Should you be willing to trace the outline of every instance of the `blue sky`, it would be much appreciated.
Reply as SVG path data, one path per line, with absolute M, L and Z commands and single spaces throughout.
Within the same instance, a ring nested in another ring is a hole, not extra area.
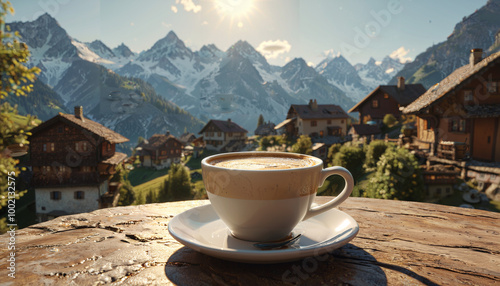
M 112 48 L 123 42 L 136 52 L 149 49 L 154 43 L 172 30 L 194 51 L 207 44 L 214 44 L 223 51 L 239 40 L 247 41 L 265 55 L 270 63 L 281 66 L 293 58 L 301 57 L 314 66 L 328 55 L 343 54 L 352 64 L 365 63 L 373 56 L 377 61 L 390 54 L 401 59 L 412 59 L 429 47 L 445 40 L 458 22 L 486 4 L 485 0 L 320 0 L 109 0 L 10 0 L 16 12 L 7 21 L 32 21 L 45 12 L 51 14 L 72 37 L 84 42 L 88 42 L 99 39 Z

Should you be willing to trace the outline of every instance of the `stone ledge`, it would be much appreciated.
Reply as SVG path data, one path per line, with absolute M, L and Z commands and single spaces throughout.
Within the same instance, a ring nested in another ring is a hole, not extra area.
M 181 245 L 168 234 L 167 227 L 170 219 L 184 210 L 210 203 L 206 201 L 188 201 L 102 209 L 93 212 L 62 217 L 16 231 L 16 280 L 7 277 L 7 260 L 10 251 L 2 247 L 0 253 L 0 275 L 5 283 L 11 281 L 17 285 L 36 283 L 90 285 L 120 282 L 129 285 L 162 285 L 167 284 L 188 285 L 237 284 L 282 285 L 302 283 L 311 285 L 347 283 L 355 285 L 380 285 L 421 284 L 430 285 L 459 284 L 488 285 L 500 283 L 500 214 L 490 212 L 423 203 L 379 200 L 362 198 L 350 198 L 339 207 L 358 221 L 360 228 L 358 236 L 347 245 L 334 251 L 320 261 L 312 259 L 271 265 L 258 265 L 229 262 L 206 256 Z M 9 239 L 8 235 L 1 235 L 0 245 L 6 246 Z M 318 197 L 317 202 L 325 202 L 329 197 Z

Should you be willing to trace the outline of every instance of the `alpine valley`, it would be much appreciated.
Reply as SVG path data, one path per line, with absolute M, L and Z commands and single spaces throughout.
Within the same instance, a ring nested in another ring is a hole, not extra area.
M 20 112 L 33 114 L 45 120 L 60 112 L 71 112 L 74 106 L 82 105 L 86 116 L 126 136 L 131 141 L 121 149 L 129 152 L 139 137 L 147 138 L 156 133 L 170 132 L 177 136 L 185 131 L 197 133 L 209 119 L 226 120 L 230 118 L 253 134 L 260 113 L 268 121 L 278 123 L 284 120 L 291 104 L 305 104 L 311 99 L 315 99 L 321 104 L 338 104 L 346 111 L 377 86 L 388 82 L 404 66 L 398 60 L 388 57 L 379 62 L 372 59 L 366 64 L 351 65 L 343 56 L 328 57 L 314 68 L 310 66 L 301 58 L 293 59 L 282 67 L 270 65 L 264 57 L 245 41 L 239 41 L 223 52 L 212 44 L 203 46 L 199 51 L 192 51 L 172 30 L 148 50 L 136 54 L 123 44 L 112 49 L 99 40 L 88 43 L 81 42 L 73 38 L 48 13 L 31 22 L 16 22 L 8 24 L 12 31 L 18 31 L 23 41 L 29 46 L 31 53 L 30 64 L 40 67 L 42 71 L 36 83 L 35 91 L 26 98 L 9 100 L 18 105 Z

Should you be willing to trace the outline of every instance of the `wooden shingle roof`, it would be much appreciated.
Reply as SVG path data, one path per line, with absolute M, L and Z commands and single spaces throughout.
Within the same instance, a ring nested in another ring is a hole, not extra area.
M 169 140 L 173 140 L 177 141 L 182 146 L 182 142 L 174 136 L 173 135 L 159 134 L 153 134 L 149 139 L 142 142 L 139 146 L 145 149 L 151 150 L 155 150 L 159 148 Z
M 298 117 L 302 119 L 331 119 L 348 118 L 347 114 L 340 106 L 331 104 L 317 105 L 317 108 L 311 108 L 311 105 L 291 105 L 291 109 L 294 109 Z
M 487 57 L 476 64 L 475 65 L 467 64 L 457 69 L 448 76 L 428 90 L 414 102 L 402 109 L 402 112 L 406 114 L 415 113 L 427 108 L 452 92 L 460 88 L 474 78 L 475 75 L 482 72 L 495 64 L 500 63 L 500 51 Z
M 397 85 L 380 85 L 369 94 L 365 98 L 360 101 L 348 111 L 349 113 L 358 111 L 358 108 L 365 102 L 373 95 L 380 91 L 387 94 L 397 102 L 401 106 L 406 106 L 410 104 L 426 92 L 425 87 L 421 84 L 405 84 L 405 88 L 402 90 L 398 89 Z
M 31 133 L 34 135 L 38 132 L 47 128 L 60 121 L 75 125 L 80 128 L 90 132 L 112 143 L 121 143 L 128 142 L 129 139 L 114 131 L 98 123 L 87 118 L 82 119 L 72 114 L 59 113 L 59 114 L 31 130 Z
M 198 134 L 202 134 L 205 130 L 207 128 L 211 125 L 214 125 L 217 130 L 221 132 L 225 132 L 225 133 L 229 132 L 238 133 L 236 132 L 248 133 L 248 131 L 230 120 L 225 121 L 221 120 L 210 120 L 202 129 Z

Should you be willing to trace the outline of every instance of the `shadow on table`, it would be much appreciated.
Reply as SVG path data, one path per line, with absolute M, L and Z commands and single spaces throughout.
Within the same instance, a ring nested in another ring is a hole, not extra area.
M 178 285 L 211 285 L 216 284 L 241 285 L 317 285 L 321 284 L 332 285 L 342 284 L 363 285 L 387 285 L 387 278 L 383 270 L 374 257 L 362 249 L 348 243 L 343 247 L 322 255 L 313 256 L 293 262 L 270 264 L 250 264 L 227 261 L 205 255 L 186 247 L 180 249 L 171 255 L 165 267 L 165 273 L 169 280 Z

